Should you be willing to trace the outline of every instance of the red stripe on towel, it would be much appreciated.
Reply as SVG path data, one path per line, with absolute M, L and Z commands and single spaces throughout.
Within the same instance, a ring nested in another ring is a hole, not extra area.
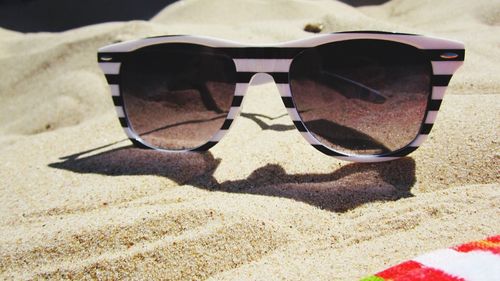
M 455 250 L 460 252 L 481 251 L 488 251 L 493 253 L 494 254 L 500 254 L 500 235 L 496 236 L 490 237 L 484 240 L 471 242 L 454 247 L 452 248 Z
M 386 279 L 392 279 L 398 276 L 401 276 L 407 273 L 408 271 L 422 268 L 423 265 L 417 262 L 412 261 L 410 260 L 385 270 L 381 272 L 376 274 L 376 276 Z
M 487 241 L 491 242 L 500 243 L 500 235 L 496 235 L 498 236 L 493 236 L 486 239 Z
M 421 281 L 425 280 L 446 281 L 465 281 L 464 279 L 452 276 L 442 271 L 435 269 L 427 267 L 417 262 L 409 260 L 411 261 L 404 262 L 400 264 L 376 274 L 376 276 L 383 278 L 387 280 L 396 281 Z

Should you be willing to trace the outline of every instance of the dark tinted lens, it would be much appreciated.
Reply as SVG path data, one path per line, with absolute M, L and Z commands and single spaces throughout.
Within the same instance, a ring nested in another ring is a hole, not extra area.
M 235 87 L 235 66 L 232 59 L 220 53 L 216 49 L 188 44 L 163 44 L 140 49 L 131 54 L 122 64 L 120 89 L 123 96 L 125 110 L 132 129 L 148 144 L 161 148 L 175 150 L 195 148 L 206 143 L 221 128 L 230 109 Z
M 295 104 L 304 123 L 310 132 L 323 144 L 337 151 L 349 154 L 364 155 L 383 154 L 403 148 L 411 142 L 417 135 L 423 120 L 430 91 L 431 65 L 429 61 L 421 51 L 411 46 L 397 43 L 378 40 L 352 40 L 327 44 L 306 50 L 294 58 L 290 71 L 291 88 Z

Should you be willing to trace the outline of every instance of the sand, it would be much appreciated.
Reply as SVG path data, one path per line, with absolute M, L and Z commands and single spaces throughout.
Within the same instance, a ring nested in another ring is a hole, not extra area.
M 500 233 L 499 145 L 500 99 L 500 4 L 494 0 L 462 1 L 424 1 L 394 0 L 379 6 L 354 8 L 336 1 L 316 0 L 272 1 L 188 0 L 167 7 L 149 22 L 106 23 L 58 33 L 23 34 L 0 29 L 0 279 L 65 278 L 201 280 L 354 280 L 428 251 Z M 357 164 L 340 161 L 321 154 L 309 145 L 293 127 L 273 83 L 267 83 L 251 87 L 243 103 L 243 112 L 225 138 L 207 154 L 171 155 L 131 148 L 117 121 L 109 92 L 95 59 L 96 49 L 113 41 L 162 34 L 192 34 L 213 36 L 251 43 L 268 43 L 315 36 L 302 30 L 307 23 L 324 23 L 324 32 L 365 29 L 390 30 L 435 35 L 465 41 L 467 48 L 466 63 L 453 78 L 443 103 L 441 112 L 428 141 L 410 156 L 393 162 L 377 164 Z

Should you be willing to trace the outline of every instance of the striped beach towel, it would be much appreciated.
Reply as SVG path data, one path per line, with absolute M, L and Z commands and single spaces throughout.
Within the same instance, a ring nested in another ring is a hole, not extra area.
M 371 276 L 361 279 L 361 281 L 403 281 L 417 280 L 450 281 L 500 281 L 500 234 L 480 241 L 476 241 L 457 246 L 452 248 L 439 250 L 431 252 L 402 263 Z

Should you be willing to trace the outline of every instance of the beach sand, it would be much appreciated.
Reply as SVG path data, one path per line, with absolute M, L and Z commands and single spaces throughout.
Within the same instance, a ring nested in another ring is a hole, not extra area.
M 170 5 L 149 22 L 105 23 L 59 33 L 24 34 L 0 29 L 0 279 L 65 278 L 201 280 L 355 280 L 428 251 L 500 233 L 499 145 L 500 109 L 500 2 L 493 0 L 461 1 L 427 1 L 393 0 L 382 5 L 354 8 L 336 1 L 318 0 L 269 1 L 189 0 Z M 243 102 L 243 112 L 225 138 L 206 154 L 171 155 L 132 148 L 119 125 L 105 80 L 96 63 L 96 49 L 114 41 L 164 34 L 189 34 L 213 36 L 254 44 L 280 42 L 315 35 L 302 30 L 307 23 L 323 23 L 325 32 L 363 29 L 414 32 L 464 41 L 467 49 L 465 64 L 452 79 L 435 126 L 426 143 L 408 157 L 396 161 L 377 164 L 359 164 L 344 162 L 323 155 L 308 144 L 294 128 L 273 83 L 252 86 Z

